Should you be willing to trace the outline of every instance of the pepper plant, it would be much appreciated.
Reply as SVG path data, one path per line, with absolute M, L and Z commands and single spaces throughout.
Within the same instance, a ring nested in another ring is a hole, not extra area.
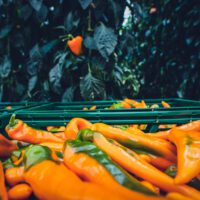
M 198 64 L 199 56 L 199 36 L 197 32 L 199 25 L 199 7 L 196 1 L 180 0 L 176 2 L 169 0 L 162 2 L 144 0 L 139 2 L 127 0 L 64 0 L 54 1 L 32 0 L 25 1 L 21 0 L 0 0 L 0 101 L 7 101 L 32 100 L 53 101 L 57 100 L 61 101 L 107 99 L 129 97 L 157 97 L 172 96 L 199 98 L 200 94 L 189 92 L 195 88 L 200 88 Z M 67 44 L 79 35 L 83 40 L 80 53 L 76 54 Z M 126 13 L 128 9 L 130 14 Z

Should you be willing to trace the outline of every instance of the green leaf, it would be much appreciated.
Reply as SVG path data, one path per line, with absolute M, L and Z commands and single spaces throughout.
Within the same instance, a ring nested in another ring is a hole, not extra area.
M 97 48 L 99 52 L 104 58 L 108 60 L 109 57 L 113 52 L 117 44 L 117 35 L 115 34 L 113 29 L 111 28 L 106 27 L 102 22 L 101 25 L 96 28 L 95 31 L 94 36 L 94 40 L 96 44 Z
M 88 36 L 84 39 L 84 43 L 83 41 L 85 47 L 89 49 L 93 50 L 97 49 L 96 44 L 93 38 L 89 36 Z
M 6 25 L 0 29 L 0 39 L 2 39 L 8 35 L 12 29 L 13 25 L 9 24 L 7 25 Z
M 90 100 L 95 99 L 103 99 L 105 96 L 105 87 L 104 83 L 100 80 L 94 77 L 93 77 L 91 73 L 89 73 L 80 81 L 80 85 L 81 95 L 84 99 Z
M 0 78 L 3 78 L 1 79 L 6 78 L 9 76 L 9 75 L 11 71 L 11 61 L 9 57 L 7 56 L 6 55 L 2 61 L 1 63 L 0 61 Z
M 45 55 L 51 51 L 59 42 L 56 38 L 55 40 L 53 40 L 49 42 L 43 46 L 42 46 L 40 50 L 43 55 Z
M 64 93 L 62 97 L 62 102 L 69 102 L 73 101 L 74 95 L 75 87 L 72 86 L 72 87 L 67 88 Z
M 28 86 L 28 92 L 30 92 L 34 89 L 36 85 L 38 80 L 38 76 L 36 75 L 34 76 L 33 76 L 29 79 Z
M 30 5 L 34 8 L 32 9 L 36 9 L 34 10 L 39 11 L 42 5 L 43 1 L 44 0 L 29 0 Z
M 92 2 L 94 0 L 79 0 L 79 2 L 83 10 L 84 9 L 85 10 Z

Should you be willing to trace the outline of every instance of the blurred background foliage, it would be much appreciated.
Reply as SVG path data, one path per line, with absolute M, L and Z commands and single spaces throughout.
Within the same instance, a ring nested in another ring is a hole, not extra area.
M 177 97 L 200 99 L 200 61 L 200 5 L 198 0 L 177 0 L 149 1 L 143 0 L 139 1 L 111 0 L 64 0 L 54 1 L 32 0 L 0 0 L 0 101 L 18 101 L 22 100 L 41 101 L 63 101 L 103 99 L 120 99 L 126 97 L 134 98 Z M 75 36 L 79 35 L 83 36 L 83 52 L 81 56 L 75 56 L 68 47 L 65 39 L 68 34 Z

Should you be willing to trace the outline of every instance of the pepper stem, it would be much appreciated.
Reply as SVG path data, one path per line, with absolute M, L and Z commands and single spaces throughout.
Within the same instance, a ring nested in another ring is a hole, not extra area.
M 10 119 L 9 122 L 9 127 L 14 127 L 16 124 L 16 118 L 15 120 L 16 114 L 13 114 Z

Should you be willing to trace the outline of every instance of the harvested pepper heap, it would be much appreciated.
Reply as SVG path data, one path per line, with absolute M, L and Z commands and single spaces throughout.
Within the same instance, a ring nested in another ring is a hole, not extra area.
M 75 118 L 70 121 L 66 128 L 62 127 L 48 127 L 47 130 L 38 130 L 31 127 L 13 116 L 6 128 L 6 131 L 11 140 L 0 137 L 0 159 L 4 160 L 2 168 L 0 163 L 0 196 L 2 200 L 13 199 L 19 200 L 26 199 L 45 199 L 49 200 L 58 199 L 73 199 L 102 200 L 107 198 L 111 199 L 120 200 L 139 199 L 137 200 L 182 199 L 188 200 L 195 199 L 200 199 L 200 145 L 200 126 L 198 121 L 177 127 L 163 133 L 160 132 L 147 134 L 133 126 L 123 130 L 117 126 L 115 127 L 100 123 L 93 124 L 86 120 L 81 118 Z M 26 142 L 24 146 L 18 147 L 11 141 L 16 140 L 22 142 Z M 5 149 L 7 146 L 9 150 L 7 154 L 4 153 Z M 176 169 L 175 172 L 170 169 Z

